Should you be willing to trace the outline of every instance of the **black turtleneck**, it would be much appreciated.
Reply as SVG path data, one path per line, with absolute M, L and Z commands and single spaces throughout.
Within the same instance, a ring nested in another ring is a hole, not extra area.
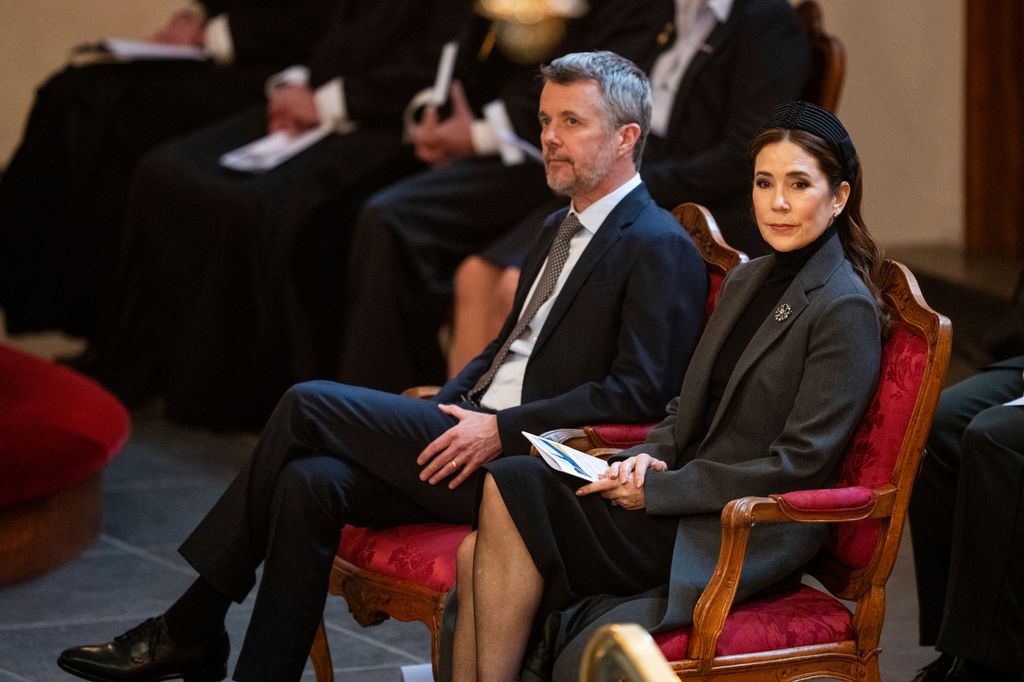
M 728 382 L 739 358 L 756 332 L 767 318 L 774 315 L 781 297 L 800 271 L 815 253 L 835 235 L 835 229 L 830 225 L 819 237 L 806 246 L 787 252 L 772 251 L 774 264 L 766 279 L 751 299 L 723 344 L 715 360 L 710 377 L 707 400 L 707 410 L 704 416 L 704 432 L 710 426 Z

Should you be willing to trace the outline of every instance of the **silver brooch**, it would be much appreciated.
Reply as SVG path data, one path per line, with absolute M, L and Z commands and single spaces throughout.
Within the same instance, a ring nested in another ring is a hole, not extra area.
M 782 322 L 786 320 L 790 316 L 791 312 L 791 308 L 787 303 L 782 303 L 775 309 L 774 314 L 774 319 L 778 322 Z

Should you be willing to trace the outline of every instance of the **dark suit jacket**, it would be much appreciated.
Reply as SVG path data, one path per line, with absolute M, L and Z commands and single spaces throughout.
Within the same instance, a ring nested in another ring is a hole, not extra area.
M 200 0 L 209 17 L 226 13 L 235 55 L 234 62 L 237 66 L 279 68 L 308 61 L 313 47 L 323 34 L 338 0 Z
M 414 94 L 433 83 L 442 46 L 445 42 L 456 38 L 460 27 L 464 26 L 470 15 L 471 0 L 342 0 L 335 12 L 331 27 L 314 52 L 310 64 L 310 85 L 315 88 L 338 76 L 344 77 L 344 91 L 349 117 L 364 126 L 397 126 L 401 124 L 401 113 Z
M 560 426 L 613 421 L 645 421 L 662 413 L 666 401 L 675 394 L 701 329 L 707 292 L 706 267 L 692 242 L 671 215 L 656 206 L 642 185 L 628 194 L 609 215 L 593 237 L 557 297 L 526 366 L 521 405 L 497 413 L 504 454 L 525 454 L 530 450 L 521 430 L 537 433 Z M 517 290 L 514 307 L 498 338 L 502 341 L 513 328 L 567 208 L 549 217 L 531 249 Z M 440 390 L 438 402 L 455 402 L 474 385 L 478 377 L 486 371 L 500 344 L 497 339 Z
M 811 258 L 781 298 L 792 310 L 782 322 L 769 315 L 741 354 L 707 434 L 700 433 L 711 371 L 718 352 L 735 323 L 772 268 L 773 256 L 757 259 L 737 268 L 725 281 L 721 299 L 697 347 L 678 396 L 669 406 L 669 416 L 650 433 L 647 443 L 620 453 L 623 458 L 643 451 L 669 463 L 670 471 L 649 474 L 645 482 L 647 514 L 680 516 L 667 595 L 660 590 L 614 607 L 571 639 L 556 663 L 555 679 L 572 679 L 583 647 L 596 626 L 610 622 L 637 622 L 651 629 L 668 629 L 690 624 L 696 602 L 714 570 L 720 546 L 720 511 L 729 500 L 746 495 L 761 495 L 829 486 L 845 447 L 873 393 L 881 360 L 879 320 L 874 300 L 845 258 L 837 237 Z M 767 524 L 753 529 L 737 596 L 738 601 L 777 582 L 801 568 L 819 548 L 828 530 L 819 524 Z
M 656 202 L 667 209 L 687 201 L 702 203 L 714 214 L 731 245 L 756 256 L 767 252 L 749 215 L 751 174 L 747 151 L 751 140 L 775 104 L 798 98 L 809 74 L 810 47 L 787 0 L 736 0 L 727 21 L 714 29 L 703 48 L 695 55 L 680 84 L 665 139 L 650 138 L 641 172 Z

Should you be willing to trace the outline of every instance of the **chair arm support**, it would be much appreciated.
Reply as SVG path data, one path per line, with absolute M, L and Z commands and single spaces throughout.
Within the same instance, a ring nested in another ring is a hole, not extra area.
M 434 397 L 440 390 L 441 386 L 431 385 L 422 385 L 408 388 L 402 391 L 401 395 L 419 399 L 429 399 Z
M 695 608 L 688 653 L 689 658 L 698 660 L 700 669 L 709 669 L 721 633 L 734 601 L 743 565 L 745 551 L 751 527 L 759 523 L 847 522 L 892 515 L 897 489 L 889 483 L 875 489 L 856 487 L 794 492 L 766 497 L 750 496 L 729 501 L 722 511 L 722 542 L 718 562 L 711 578 Z

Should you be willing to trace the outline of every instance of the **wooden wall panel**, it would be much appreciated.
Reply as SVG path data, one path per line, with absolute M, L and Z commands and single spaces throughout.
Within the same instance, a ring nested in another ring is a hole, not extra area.
M 965 218 L 965 246 L 971 254 L 1001 253 L 1024 257 L 1024 39 L 1024 4 L 1019 0 L 967 0 L 966 4 L 966 98 L 965 173 L 966 177 Z

